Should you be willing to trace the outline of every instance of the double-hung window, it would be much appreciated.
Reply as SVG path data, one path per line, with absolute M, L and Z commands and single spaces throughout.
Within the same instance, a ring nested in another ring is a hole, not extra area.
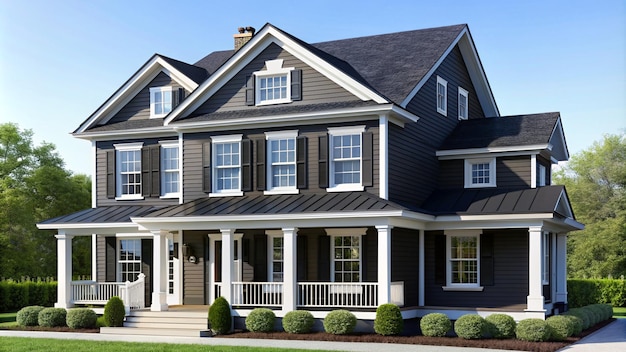
M 537 186 L 541 187 L 546 186 L 546 181 L 547 167 L 542 164 L 538 164 L 538 169 L 537 167 L 538 175 Z
M 150 88 L 150 118 L 158 118 L 163 117 L 172 111 L 173 103 L 173 92 L 171 86 L 166 86 L 162 87 L 154 87 Z
M 242 195 L 241 182 L 241 148 L 242 134 L 237 135 L 223 136 L 216 136 L 212 137 L 213 183 L 213 191 L 212 195 Z
M 142 199 L 141 154 L 142 143 L 129 143 L 127 144 L 116 144 L 114 145 L 116 153 L 116 171 L 116 199 Z
M 297 193 L 296 180 L 297 182 L 296 171 L 296 139 L 298 131 L 285 131 L 281 132 L 266 132 L 267 148 L 267 170 L 268 190 L 265 194 L 274 193 Z
M 458 119 L 461 120 L 467 120 L 468 118 L 468 101 L 469 103 L 468 96 L 468 91 L 460 87 L 458 87 Z
M 254 72 L 256 83 L 256 90 L 255 94 L 256 98 L 256 105 L 267 105 L 272 104 L 287 103 L 292 101 L 291 96 L 291 76 L 290 74 L 294 67 L 289 67 L 283 68 L 283 59 L 278 59 L 274 60 L 269 60 L 265 62 L 266 66 L 266 70 Z
M 480 283 L 480 233 L 477 231 L 465 230 L 463 231 L 452 231 L 446 234 L 447 266 L 447 280 L 445 290 L 451 290 L 457 289 L 462 290 L 481 290 Z
M 137 280 L 140 273 L 142 264 L 141 257 L 142 252 L 141 243 L 141 239 L 119 239 L 118 244 L 118 281 L 123 282 L 129 281 L 133 282 Z
M 362 183 L 362 136 L 365 129 L 364 125 L 359 127 L 335 128 L 329 128 L 330 158 L 330 187 L 327 191 L 361 191 L 364 189 Z
M 496 165 L 495 158 L 488 159 L 465 159 L 465 188 L 488 187 L 496 187 Z
M 333 236 L 332 242 L 333 262 L 333 282 L 361 282 L 361 254 L 362 240 L 360 235 L 350 235 L 348 236 Z
M 270 269 L 269 277 L 271 282 L 282 282 L 284 275 L 284 240 L 282 236 L 268 236 L 270 243 L 269 249 L 270 251 L 270 264 L 269 271 Z
M 178 197 L 180 190 L 180 171 L 179 148 L 178 141 L 174 141 L 172 142 L 161 142 L 161 154 L 161 196 L 166 198 L 169 197 Z
M 447 81 L 437 75 L 436 89 L 437 105 L 437 112 L 445 116 L 447 115 Z

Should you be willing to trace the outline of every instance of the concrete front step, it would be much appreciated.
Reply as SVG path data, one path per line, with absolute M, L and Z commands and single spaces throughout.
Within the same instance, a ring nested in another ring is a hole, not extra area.
M 138 335 L 161 336 L 169 336 L 192 337 L 201 337 L 203 331 L 207 329 L 199 330 L 201 329 L 179 329 L 145 328 L 121 327 L 103 327 L 99 329 L 101 334 L 129 335 Z
M 203 312 L 175 311 L 156 312 L 148 311 L 132 311 L 130 315 L 125 318 L 124 327 L 114 328 L 106 327 L 100 328 L 100 333 L 107 334 L 142 335 L 175 336 L 188 336 L 197 337 L 201 336 L 201 331 L 207 331 L 207 313 Z

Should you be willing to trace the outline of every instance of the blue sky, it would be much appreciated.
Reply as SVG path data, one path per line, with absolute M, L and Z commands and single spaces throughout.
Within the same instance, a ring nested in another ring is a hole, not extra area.
M 43 141 L 54 143 L 69 169 L 77 173 L 91 174 L 91 150 L 89 142 L 73 138 L 70 134 L 142 65 L 156 52 L 191 64 L 212 51 L 231 49 L 234 35 L 239 26 L 261 27 L 268 22 L 310 43 L 462 23 L 468 24 L 502 115 L 560 111 L 570 152 L 575 154 L 601 140 L 604 134 L 626 132 L 626 9 L 624 0 L 582 1 L 454 1 L 448 0 L 426 1 L 215 1 L 139 1 L 116 0 L 70 1 L 0 0 L 0 123 L 15 122 L 22 128 L 33 130 L 36 143 Z

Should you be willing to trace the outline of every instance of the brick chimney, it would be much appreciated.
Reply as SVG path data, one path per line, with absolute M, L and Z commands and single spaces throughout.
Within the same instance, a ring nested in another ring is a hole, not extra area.
M 255 28 L 253 27 L 239 27 L 238 29 L 238 33 L 234 35 L 233 34 L 234 40 L 234 48 L 236 52 L 238 50 L 247 43 L 253 36 L 255 32 Z

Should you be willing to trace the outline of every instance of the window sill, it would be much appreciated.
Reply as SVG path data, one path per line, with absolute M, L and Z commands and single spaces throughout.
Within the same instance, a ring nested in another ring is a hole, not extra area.
M 180 194 L 175 193 L 177 194 L 171 193 L 173 194 L 166 194 L 159 197 L 161 199 L 175 199 L 180 198 Z
M 241 191 L 231 192 L 213 193 L 209 193 L 209 197 L 224 197 L 239 196 L 243 196 L 243 192 Z
M 479 286 L 444 286 L 442 287 L 443 291 L 454 291 L 452 292 L 458 291 L 479 292 L 483 291 L 485 287 Z
M 271 100 L 259 102 L 256 103 L 255 106 L 265 106 L 270 105 L 283 104 L 290 103 L 293 101 L 290 99 L 280 99 L 278 100 Z
M 465 188 L 492 188 L 497 187 L 497 185 L 492 183 L 488 183 L 490 184 L 467 184 L 466 183 Z
M 339 192 L 360 191 L 364 191 L 364 187 L 360 184 L 343 184 L 345 185 L 340 185 L 332 187 L 326 189 L 327 192 Z
M 437 112 L 441 115 L 445 117 L 447 117 L 447 111 L 445 110 L 437 109 Z
M 299 190 L 297 189 L 285 189 L 283 190 L 270 190 L 264 191 L 264 195 L 276 195 L 295 194 L 299 194 Z
M 130 195 L 126 196 L 119 196 L 114 199 L 117 200 L 122 201 L 131 200 L 142 200 L 146 199 L 142 196 L 140 195 Z

